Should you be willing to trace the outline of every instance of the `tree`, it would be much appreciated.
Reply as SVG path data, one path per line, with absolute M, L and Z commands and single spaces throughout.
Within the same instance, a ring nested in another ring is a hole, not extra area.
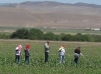
M 60 37 L 61 41 L 62 39 L 65 35 L 65 33 L 60 33 Z
M 55 36 L 55 40 L 58 41 L 62 40 L 61 39 L 60 35 L 56 34 Z
M 74 38 L 74 41 L 90 41 L 90 36 L 88 35 L 82 35 L 81 33 L 77 33 Z
M 21 29 L 19 29 L 12 33 L 10 37 L 11 38 L 17 38 L 24 39 L 28 39 L 29 37 L 29 31 L 27 29 L 23 28 Z
M 51 32 L 46 32 L 48 33 L 44 34 L 44 40 L 55 40 L 55 34 Z
M 63 36 L 62 39 L 64 41 L 72 41 L 72 35 L 68 34 L 67 34 Z
M 30 36 L 29 39 L 34 40 L 39 40 L 43 39 L 43 32 L 41 30 L 37 29 L 33 29 L 35 28 L 31 29 L 30 28 L 29 35 Z

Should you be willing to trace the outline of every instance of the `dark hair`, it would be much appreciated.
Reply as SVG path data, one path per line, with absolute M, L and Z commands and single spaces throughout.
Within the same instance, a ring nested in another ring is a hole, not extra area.
M 46 42 L 49 44 L 49 41 Z
M 79 47 L 81 46 L 77 47 L 79 49 L 82 47 Z

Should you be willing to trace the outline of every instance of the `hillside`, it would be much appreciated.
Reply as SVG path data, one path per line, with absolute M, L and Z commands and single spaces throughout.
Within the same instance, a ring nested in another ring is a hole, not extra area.
M 92 28 L 97 27 L 101 28 L 101 13 L 100 15 L 101 10 L 101 6 L 99 5 L 90 4 L 80 3 L 72 4 L 66 3 L 52 2 L 48 1 L 38 2 L 32 2 L 26 1 L 28 2 L 24 2 L 17 4 L 19 3 L 9 4 L 5 4 L 0 6 L 0 26 L 4 26 L 8 27 L 6 26 L 20 27 L 18 26 L 23 27 L 52 27 L 69 28 L 88 28 L 86 27 Z

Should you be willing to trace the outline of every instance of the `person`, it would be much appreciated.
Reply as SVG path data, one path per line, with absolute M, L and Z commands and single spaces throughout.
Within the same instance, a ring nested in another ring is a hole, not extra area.
M 59 63 L 65 63 L 64 59 L 65 57 L 65 49 L 63 44 L 59 49 L 59 51 L 58 49 L 60 59 Z
M 81 52 L 81 47 L 77 47 L 74 51 L 74 63 L 77 64 L 78 64 L 78 61 L 81 54 L 83 56 Z
M 30 48 L 30 46 L 31 45 L 27 44 L 25 50 L 24 49 L 25 57 L 25 63 L 29 63 L 30 61 L 30 50 L 29 52 Z
M 18 45 L 15 50 L 15 62 L 18 63 L 20 62 L 20 57 L 21 53 L 22 45 Z
M 44 61 L 45 63 L 48 62 L 49 54 L 50 45 L 49 47 L 49 41 L 48 41 L 44 44 L 45 54 L 45 60 Z

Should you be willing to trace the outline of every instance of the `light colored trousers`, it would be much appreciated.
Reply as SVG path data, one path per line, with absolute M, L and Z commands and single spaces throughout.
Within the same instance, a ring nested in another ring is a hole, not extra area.
M 65 59 L 64 61 L 65 57 L 64 55 L 59 55 L 60 59 L 60 62 L 58 63 L 63 63 L 61 62 L 65 63 Z

